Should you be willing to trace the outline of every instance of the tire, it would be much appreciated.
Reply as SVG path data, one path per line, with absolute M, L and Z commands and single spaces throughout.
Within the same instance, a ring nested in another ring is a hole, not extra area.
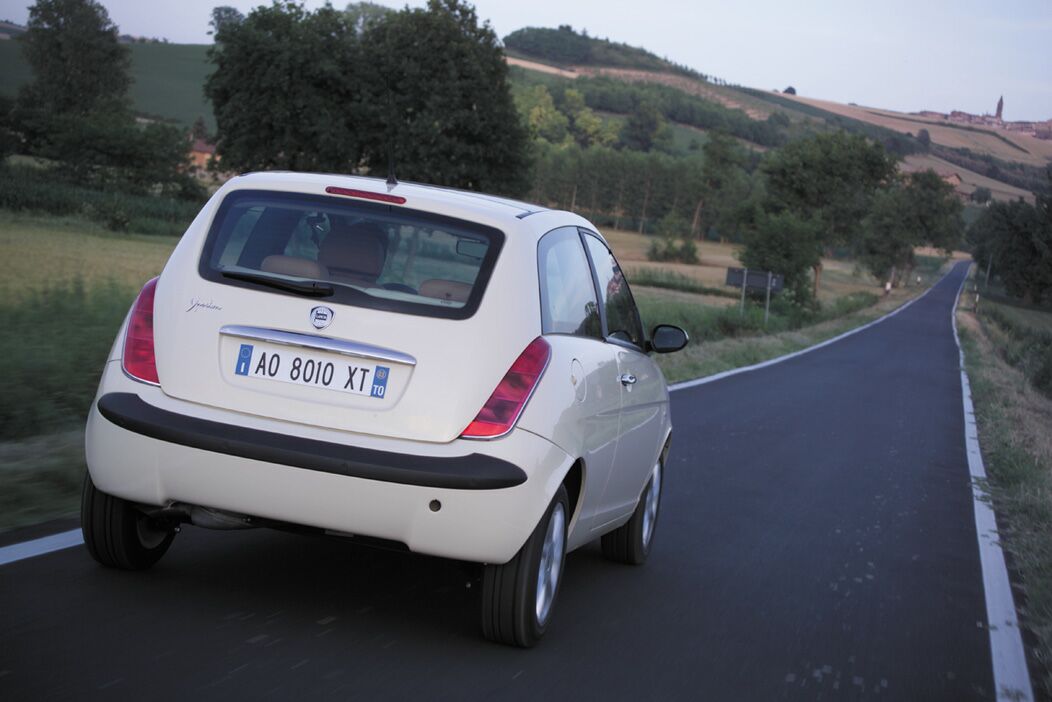
M 482 596 L 482 625 L 484 637 L 492 641 L 524 648 L 532 647 L 542 638 L 551 620 L 565 564 L 567 528 L 570 516 L 567 492 L 561 485 L 549 507 L 529 538 L 513 559 L 502 565 L 484 565 Z
M 629 521 L 616 529 L 602 536 L 601 541 L 602 550 L 605 557 L 610 560 L 631 565 L 640 565 L 645 562 L 651 550 L 660 509 L 660 502 L 663 483 L 663 463 L 660 457 L 654 467 L 649 480 Z
M 85 543 L 93 558 L 104 566 L 126 570 L 142 570 L 150 568 L 166 553 L 175 536 L 174 530 L 161 528 L 152 524 L 148 518 L 127 501 L 99 491 L 94 485 L 89 474 L 85 479 L 82 495 L 81 524 Z

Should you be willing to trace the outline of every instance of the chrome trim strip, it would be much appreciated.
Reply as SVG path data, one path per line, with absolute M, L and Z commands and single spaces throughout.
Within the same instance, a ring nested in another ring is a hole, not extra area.
M 310 335 L 264 328 L 236 325 L 225 325 L 220 330 L 220 334 L 234 337 L 330 352 L 352 357 L 396 363 L 412 366 L 416 366 L 416 359 L 408 354 L 358 342 L 340 340 L 322 336 Z

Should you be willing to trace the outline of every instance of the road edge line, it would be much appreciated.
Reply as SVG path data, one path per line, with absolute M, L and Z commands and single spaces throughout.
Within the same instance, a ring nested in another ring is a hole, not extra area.
M 687 389 L 721 380 L 725 378 L 760 369 L 783 362 L 828 346 L 883 322 L 903 311 L 926 296 L 946 279 L 956 269 L 956 263 L 936 282 L 921 294 L 907 301 L 890 312 L 861 326 L 854 328 L 834 337 L 805 348 L 752 365 L 731 369 L 700 378 L 674 383 L 668 386 L 668 391 L 672 392 Z
M 0 548 L 0 566 L 71 548 L 83 544 L 83 535 L 80 528 L 14 544 Z
M 957 292 L 951 314 L 954 339 L 958 348 L 967 459 L 971 478 L 976 531 L 983 579 L 992 664 L 997 700 L 1033 701 L 1033 692 L 1015 604 L 991 499 L 985 486 L 987 477 L 980 447 L 969 378 L 966 369 L 963 348 L 960 342 L 956 317 L 959 301 L 968 278 L 967 272 Z

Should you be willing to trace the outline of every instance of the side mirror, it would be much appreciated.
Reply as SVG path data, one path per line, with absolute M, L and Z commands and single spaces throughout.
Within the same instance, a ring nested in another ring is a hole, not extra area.
M 680 350 L 686 346 L 689 340 L 687 333 L 682 329 L 674 325 L 660 324 L 653 328 L 650 343 L 650 348 L 657 353 L 668 353 Z

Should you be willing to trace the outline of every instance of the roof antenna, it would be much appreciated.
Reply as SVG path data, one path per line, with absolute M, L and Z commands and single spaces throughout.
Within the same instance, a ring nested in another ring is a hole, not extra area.
M 389 153 L 388 164 L 388 176 L 386 182 L 386 184 L 390 190 L 399 184 L 395 175 L 395 164 L 393 143 L 389 139 L 388 148 Z
M 388 110 L 388 126 L 387 130 L 388 148 L 388 176 L 386 182 L 389 191 L 399 184 L 395 175 L 394 134 L 395 130 L 392 128 L 395 118 L 395 108 L 390 85 L 390 80 L 389 75 L 385 73 L 385 86 L 387 94 Z

